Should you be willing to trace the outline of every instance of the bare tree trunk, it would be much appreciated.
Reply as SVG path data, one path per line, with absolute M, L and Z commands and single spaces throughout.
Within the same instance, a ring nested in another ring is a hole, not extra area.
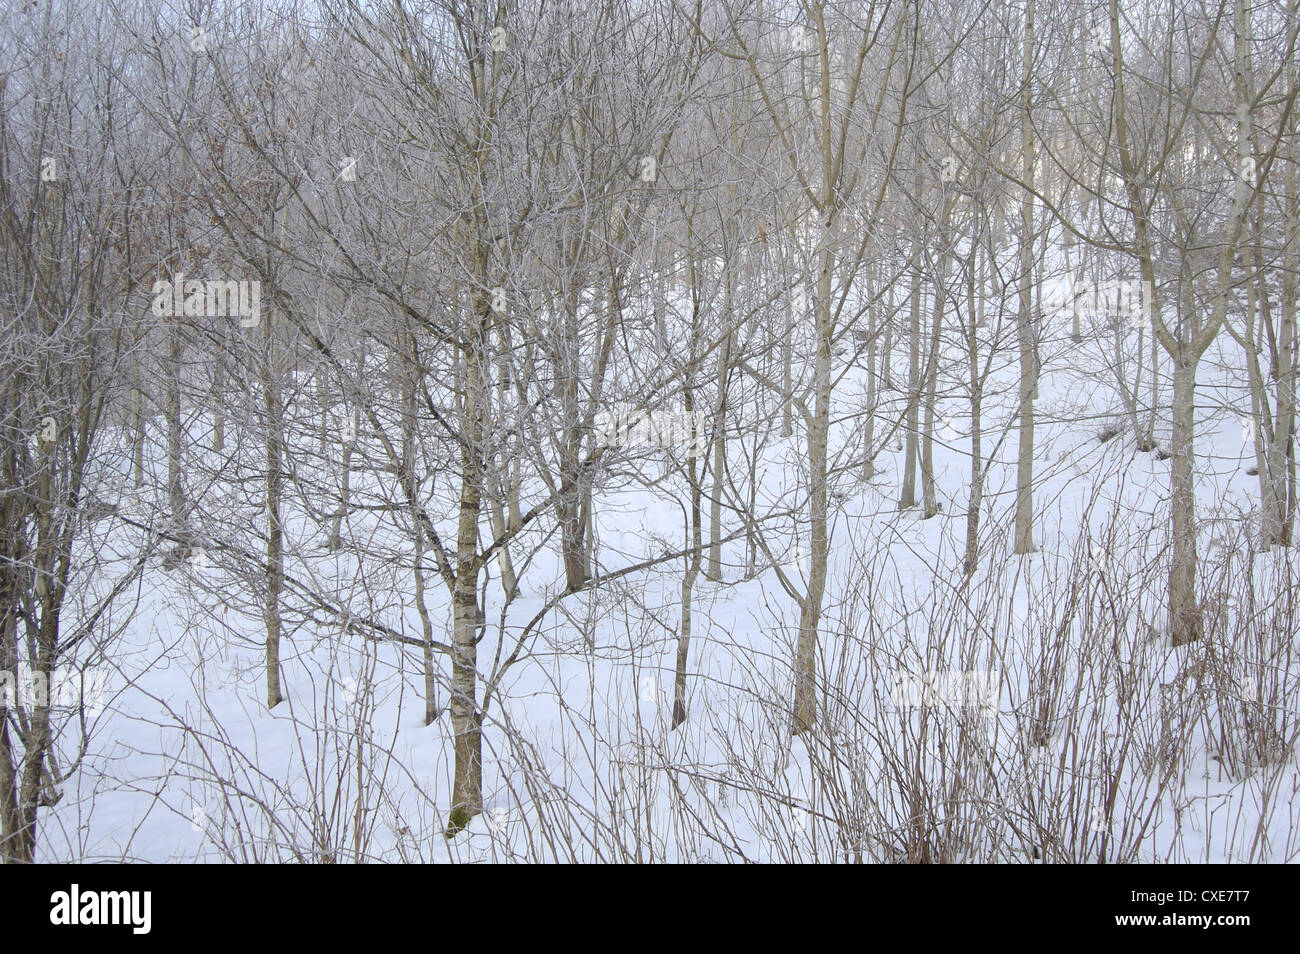
M 342 444 L 339 505 L 333 516 L 327 542 L 327 548 L 332 551 L 342 548 L 342 522 L 347 517 L 350 506 L 350 477 L 354 450 L 360 431 L 361 422 L 360 403 L 353 395 L 354 406 L 351 411 L 351 420 L 344 433 L 339 435 Z M 363 339 L 359 347 L 356 374 L 358 380 L 363 380 L 365 375 L 366 355 L 366 346 Z M 347 402 L 344 403 L 345 412 Z
M 34 859 L 41 778 L 50 741 L 48 706 L 35 705 L 30 707 L 25 726 L 17 722 L 24 750 L 15 771 L 5 770 L 17 792 L 6 812 L 11 816 L 2 834 L 5 860 L 9 863 L 32 863 Z M 49 673 L 53 667 L 56 644 L 54 606 L 56 595 L 50 572 L 53 567 L 52 526 L 54 442 L 39 441 L 38 446 L 37 499 L 35 505 L 36 544 L 32 555 L 36 600 L 40 607 L 40 617 L 32 669 L 33 673 Z M 4 738 L 5 750 L 3 761 L 7 767 L 11 762 L 6 724 Z
M 708 561 L 705 573 L 706 578 L 714 582 L 722 580 L 721 542 L 722 534 L 722 501 L 725 484 L 726 452 L 726 419 L 728 407 L 728 382 L 731 359 L 732 334 L 729 328 L 724 337 L 719 353 L 717 377 L 718 396 L 714 414 L 712 450 L 712 486 L 710 500 L 710 541 L 708 551 Z M 726 310 L 726 320 L 731 321 L 730 309 Z
M 681 588 L 681 620 L 676 658 L 673 707 L 671 727 L 675 729 L 686 720 L 686 679 L 690 641 L 692 636 L 693 589 L 702 561 L 701 501 L 700 476 L 698 470 L 698 460 L 694 450 L 697 438 L 692 387 L 685 388 L 684 407 L 689 422 L 691 447 L 686 463 L 691 495 L 689 536 L 691 553 L 686 565 Z
M 266 503 L 268 520 L 266 586 L 264 617 L 266 633 L 265 655 L 267 698 L 268 709 L 272 709 L 282 701 L 280 662 L 280 647 L 281 629 L 280 598 L 283 576 L 283 537 L 281 509 L 283 474 L 283 408 L 277 380 L 275 339 L 272 320 L 264 322 L 266 349 L 263 377 L 264 410 L 266 417 Z
M 27 857 L 24 825 L 18 809 L 18 777 L 15 765 L 16 754 L 10 739 L 8 708 L 0 704 L 0 752 L 0 864 L 17 863 L 29 863 L 31 859 Z
M 978 567 L 978 538 L 983 489 L 983 477 L 981 433 L 982 387 L 978 361 L 979 343 L 977 332 L 979 320 L 976 289 L 984 283 L 978 269 L 979 254 L 975 252 L 972 256 L 972 270 L 968 280 L 968 308 L 972 319 L 967 327 L 971 425 L 971 487 L 967 512 L 965 548 L 963 567 L 966 577 L 972 575 Z
M 1067 275 L 1073 276 L 1075 272 L 1071 267 L 1071 251 L 1074 246 L 1074 234 L 1068 229 L 1064 229 L 1063 242 L 1065 265 Z M 1080 309 L 1073 307 L 1073 295 L 1071 295 L 1072 306 L 1071 311 L 1071 339 L 1077 343 L 1082 341 Z M 1081 253 L 1079 265 L 1082 266 L 1082 257 Z M 1072 286 L 1073 280 L 1071 276 L 1070 281 Z
M 145 396 L 141 383 L 137 380 L 136 385 L 132 390 L 133 448 L 133 459 L 134 486 L 138 489 L 144 485 L 145 403 Z
M 508 544 L 502 544 L 497 550 L 497 561 L 501 576 L 502 586 L 506 600 L 513 600 L 518 591 L 518 583 L 512 560 L 510 556 Z M 492 534 L 495 539 L 504 539 L 510 532 L 501 498 L 497 493 L 492 493 L 488 503 L 489 522 Z M 591 520 L 588 516 L 584 521 L 584 535 L 590 539 Z M 584 575 L 590 576 L 590 567 L 589 563 L 584 566 Z M 502 474 L 507 465 L 501 460 Z M 591 547 L 586 547 L 589 559 Z M 590 513 L 589 507 L 586 512 Z
M 873 300 L 869 311 L 865 363 L 867 371 L 866 422 L 864 426 L 863 449 L 862 480 L 870 480 L 875 476 L 876 470 L 873 451 L 874 437 L 875 411 L 879 400 L 879 377 L 875 359 L 877 350 L 877 335 L 879 330 L 881 299 L 876 296 L 880 290 L 878 286 L 878 270 L 873 270 L 871 274 L 872 280 L 868 291 Z
M 1033 553 L 1033 507 L 1034 401 L 1037 389 L 1037 361 L 1032 309 L 1032 298 L 1034 277 L 1033 196 L 1035 162 L 1032 120 L 1031 116 L 1035 1 L 1027 0 L 1022 79 L 1021 131 L 1022 137 L 1022 178 L 1028 187 L 1021 202 L 1020 281 L 1019 311 L 1017 324 L 1020 367 L 1018 420 L 1019 448 L 1018 453 L 1014 553 Z
M 336 550 L 342 548 L 342 523 L 348 513 L 350 506 L 350 475 L 357 431 L 360 426 L 360 415 L 359 408 L 353 408 L 350 433 L 342 436 L 341 464 L 339 506 L 333 515 L 327 545 L 329 550 Z
M 436 686 L 437 673 L 433 651 L 433 630 L 425 596 L 426 586 L 423 560 L 426 550 L 426 540 L 423 509 L 418 498 L 418 483 L 416 476 L 418 436 L 417 417 L 417 395 L 423 374 L 414 334 L 408 330 L 405 334 L 399 332 L 398 349 L 405 358 L 401 398 L 401 470 L 398 476 L 403 485 L 411 521 L 414 547 L 413 565 L 414 603 L 421 626 L 423 646 L 425 711 L 424 724 L 431 725 L 438 717 Z
M 1187 324 L 1193 333 L 1177 340 L 1166 333 L 1166 349 L 1172 354 L 1174 370 L 1172 473 L 1171 477 L 1173 556 L 1170 572 L 1170 627 L 1173 646 L 1183 645 L 1200 639 L 1203 631 L 1202 611 L 1196 595 L 1197 554 L 1195 517 L 1194 448 L 1195 375 L 1197 364 L 1226 319 L 1231 274 L 1247 220 L 1250 203 L 1257 184 L 1238 174 L 1230 216 L 1220 246 L 1211 318 L 1197 330 L 1195 294 L 1190 282 L 1184 282 L 1180 297 L 1179 331 Z M 1248 0 L 1236 0 L 1233 31 L 1234 84 L 1237 106 L 1236 139 L 1238 170 L 1250 162 L 1251 124 L 1246 63 L 1250 33 Z M 1134 193 L 1126 130 L 1122 116 L 1117 110 L 1117 127 L 1121 134 L 1121 154 L 1125 159 L 1130 195 Z M 1111 0 L 1111 25 L 1113 42 L 1118 42 L 1118 1 Z M 1137 218 L 1137 240 L 1148 250 L 1145 218 Z M 1144 269 L 1151 269 L 1149 253 L 1143 260 Z
M 793 412 L 792 408 L 793 376 L 792 370 L 793 356 L 792 340 L 795 328 L 799 327 L 798 315 L 793 318 L 790 330 L 784 335 L 780 346 L 781 356 L 781 389 L 784 399 L 782 403 L 780 436 L 787 439 L 793 435 Z
M 899 507 L 902 511 L 916 506 L 916 468 L 918 449 L 921 339 L 920 329 L 921 319 L 921 304 L 920 243 L 914 240 L 912 249 L 908 389 L 908 404 L 906 412 L 906 435 L 904 455 L 904 473 Z
M 523 520 L 519 494 L 521 481 L 519 456 L 515 456 L 508 462 L 508 470 L 510 477 L 507 489 L 507 512 L 508 528 L 513 534 L 522 526 Z
M 213 451 L 220 455 L 224 450 L 225 422 L 224 404 L 225 392 L 225 359 L 226 351 L 224 343 L 225 337 L 223 330 L 220 349 L 214 360 L 212 395 L 213 419 Z
M 483 391 L 485 380 L 482 355 L 487 319 L 487 301 L 478 301 L 471 315 L 464 351 L 464 383 L 462 401 L 461 481 L 457 544 L 457 566 L 452 588 L 453 616 L 453 657 L 450 708 L 455 750 L 452 803 L 447 833 L 450 837 L 464 828 L 473 817 L 482 812 L 482 716 L 477 705 L 477 643 L 483 620 L 477 589 L 479 570 L 477 548 L 482 502 L 483 470 L 482 456 L 487 427 Z M 480 257 L 476 271 L 482 275 L 486 268 Z
M 1274 470 L 1285 482 L 1285 492 L 1282 496 L 1284 508 L 1280 538 L 1281 545 L 1290 546 L 1293 538 L 1297 494 L 1296 477 L 1296 377 L 1300 370 L 1296 337 L 1297 294 L 1300 289 L 1300 195 L 1297 188 L 1297 139 L 1300 135 L 1300 123 L 1292 112 L 1289 158 L 1286 168 L 1283 262 L 1280 299 L 1281 316 L 1276 379 L 1276 400 L 1278 427 L 1273 448 L 1275 457 Z M 1300 4 L 1293 0 L 1289 8 L 1293 18 Z M 1290 82 L 1293 95 L 1297 79 L 1293 72 Z
M 1250 255 L 1257 279 L 1246 287 L 1244 346 L 1251 402 L 1249 435 L 1256 460 L 1256 474 L 1259 485 L 1261 506 L 1260 521 L 1261 544 L 1265 547 L 1279 545 L 1282 529 L 1285 488 L 1275 467 L 1280 461 L 1273 451 L 1276 446 L 1274 432 L 1277 425 L 1270 410 L 1263 374 L 1258 359 L 1264 348 L 1264 326 L 1268 317 L 1261 323 L 1259 313 L 1262 302 L 1267 317 L 1268 311 L 1262 257 L 1256 247 Z M 1272 355 L 1275 379 L 1277 354 Z
M 578 295 L 574 293 L 567 304 L 565 335 L 571 351 L 560 358 L 571 368 L 561 384 L 561 408 L 563 427 L 560 461 L 560 484 L 557 502 L 557 514 L 560 523 L 562 558 L 568 590 L 575 591 L 586 583 L 588 567 L 586 529 L 584 514 L 585 499 L 587 492 L 581 469 L 581 456 L 583 436 L 579 403 L 577 370 L 579 363 Z
M 883 387 L 887 390 L 892 390 L 894 386 L 893 380 L 892 361 L 894 342 L 894 330 L 896 317 L 895 308 L 894 283 L 890 282 L 886 297 L 887 303 L 884 315 L 884 341 L 881 350 L 881 366 L 880 376 Z
M 500 492 L 493 496 L 495 516 L 503 525 L 504 532 L 513 535 L 522 523 L 519 505 L 519 491 L 518 482 L 519 454 L 509 454 L 500 460 L 496 480 Z M 513 599 L 518 591 L 518 581 L 511 554 L 511 549 L 508 544 L 501 547 L 500 563 L 507 600 Z M 513 382 L 511 378 L 512 372 L 508 356 L 503 354 L 498 367 L 498 394 L 503 406 Z M 508 339 L 504 342 L 508 352 L 510 343 Z M 588 538 L 592 537 L 589 526 Z M 589 493 L 587 499 L 589 504 L 591 499 Z
M 1139 409 L 1141 397 L 1141 382 L 1142 372 L 1145 366 L 1146 340 L 1144 330 L 1140 325 L 1137 336 L 1137 353 L 1136 357 L 1137 377 L 1133 393 L 1133 425 L 1137 448 L 1141 451 L 1148 452 L 1155 449 L 1154 428 L 1155 413 L 1154 404 L 1143 425 Z M 1157 392 L 1154 382 L 1155 368 L 1153 363 L 1152 372 L 1152 398 Z M 1143 308 L 1148 308 L 1147 299 L 1151 296 L 1144 290 Z M 1159 349 L 1153 336 L 1150 346 L 1153 352 Z
M 780 436 L 787 439 L 793 435 L 793 346 L 792 341 L 804 322 L 804 309 L 800 305 L 806 306 L 807 296 L 806 277 L 800 267 L 797 279 L 792 285 L 790 310 L 785 329 L 780 336 L 781 387 L 782 401 Z M 792 219 L 786 231 L 790 242 L 796 247 L 802 247 L 798 222 Z
M 502 540 L 515 529 L 507 520 L 505 500 L 510 499 L 515 510 L 518 508 L 517 495 L 512 492 L 510 477 L 511 458 L 518 456 L 505 453 L 495 457 L 492 477 L 493 491 L 490 495 L 487 506 L 491 531 L 495 539 Z M 506 541 L 497 550 L 497 562 L 501 573 L 502 585 L 507 602 L 514 599 L 518 590 L 518 582 L 510 551 L 510 545 Z M 497 367 L 496 395 L 504 414 L 509 385 L 509 369 L 504 354 Z M 590 559 L 591 520 L 588 515 L 584 534 L 588 541 L 587 552 Z M 584 575 L 590 577 L 591 569 L 589 565 L 584 568 Z M 590 495 L 586 495 L 587 511 L 590 515 Z
M 939 512 L 934 475 L 933 441 L 939 358 L 942 353 L 943 286 L 945 281 L 947 255 L 941 262 L 934 284 L 933 318 L 931 327 L 930 346 L 924 384 L 924 414 L 921 447 L 921 466 L 923 509 L 924 519 L 929 519 Z M 942 224 L 947 225 L 946 206 Z
M 834 253 L 830 247 L 829 228 L 823 231 L 823 244 L 814 313 L 816 317 L 814 372 L 815 405 L 809 428 L 808 445 L 809 470 L 811 483 L 809 496 L 811 561 L 807 591 L 801 605 L 800 623 L 796 646 L 793 733 L 798 735 L 815 727 L 817 715 L 816 696 L 816 656 L 818 631 L 827 575 L 828 551 L 828 441 L 830 425 L 831 361 L 833 333 L 831 299 Z
M 188 506 L 183 482 L 181 402 L 181 360 L 183 351 L 178 323 L 180 319 L 173 319 L 168 325 L 168 357 L 166 377 L 166 407 L 165 411 L 168 435 L 167 453 L 168 471 L 168 501 L 171 532 L 181 541 L 188 541 Z
M 1170 629 L 1173 645 L 1177 646 L 1198 640 L 1202 632 L 1201 614 L 1195 591 L 1197 562 L 1194 485 L 1194 423 L 1195 365 L 1177 364 L 1174 372 L 1172 470 L 1172 519 L 1173 553 L 1170 575 Z
M 1159 360 L 1160 346 L 1156 329 L 1153 325 L 1150 331 L 1149 349 L 1151 356 L 1150 379 L 1150 407 L 1146 427 L 1147 443 L 1150 448 L 1155 448 L 1155 428 L 1159 407 Z M 1153 289 L 1153 285 L 1148 284 L 1144 287 L 1149 290 Z
M 1267 453 L 1259 469 L 1260 477 L 1268 476 L 1267 496 L 1262 499 L 1265 520 L 1263 542 L 1266 546 L 1290 546 L 1294 521 L 1296 400 L 1295 385 L 1297 366 L 1295 319 L 1296 315 L 1297 259 L 1297 184 L 1295 162 L 1296 117 L 1293 111 L 1291 120 L 1290 161 L 1286 164 L 1282 267 L 1279 284 L 1279 319 L 1274 337 L 1270 376 L 1272 380 L 1275 411 L 1268 434 Z M 1252 288 L 1265 305 L 1264 325 L 1272 326 L 1263 252 L 1258 242 L 1265 231 L 1262 195 L 1258 197 L 1254 257 L 1257 282 Z M 1266 404 L 1261 384 L 1259 404 Z M 1289 82 L 1293 92 L 1296 79 L 1293 73 Z M 1291 8 L 1293 17 L 1298 4 L 1293 2 Z
M 66 579 L 66 558 L 62 575 L 56 567 L 58 547 L 54 522 L 54 474 L 57 440 L 38 440 L 37 459 L 37 498 L 34 509 L 35 543 L 33 554 L 35 603 L 39 606 L 39 623 L 37 627 L 31 671 L 48 679 L 57 662 L 59 616 Z M 19 777 L 15 828 L 3 833 L 7 851 L 13 861 L 30 864 L 34 859 L 41 791 L 51 741 L 49 705 L 32 705 L 23 734 L 24 750 Z M 75 488 L 72 500 L 79 496 Z
M 314 374 L 316 386 L 316 394 L 319 412 L 319 439 L 318 446 L 320 455 L 323 460 L 329 453 L 329 415 L 328 410 L 329 400 L 328 385 L 326 379 L 326 366 L 322 363 L 316 367 Z
M 13 494 L 0 494 L 0 673 L 18 672 L 19 646 L 17 630 L 19 620 L 21 591 L 25 584 L 20 569 L 27 561 L 24 507 Z M 18 811 L 18 757 L 9 734 L 11 714 L 0 693 L 0 864 L 18 860 L 16 843 L 23 829 Z M 6 437 L 0 445 L 0 486 L 14 487 L 20 484 L 17 442 Z M 0 382 L 4 392 L 4 409 L 17 409 L 20 405 L 20 392 L 16 379 L 11 377 Z M 12 433 L 7 425 L 2 433 Z

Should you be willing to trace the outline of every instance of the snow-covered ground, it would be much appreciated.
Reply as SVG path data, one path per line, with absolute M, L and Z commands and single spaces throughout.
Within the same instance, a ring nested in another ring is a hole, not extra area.
M 682 572 L 679 560 L 567 598 L 547 614 L 498 688 L 484 727 L 484 810 L 458 838 L 443 838 L 451 794 L 452 738 L 447 712 L 426 727 L 420 648 L 348 637 L 325 615 L 292 628 L 282 646 L 286 702 L 265 710 L 261 620 L 222 551 L 176 569 L 152 561 L 138 593 L 139 609 L 110 652 L 113 672 L 81 766 L 42 821 L 44 859 L 241 860 L 575 860 L 1294 861 L 1299 851 L 1294 747 L 1300 663 L 1292 598 L 1300 573 L 1291 554 L 1250 550 L 1258 488 L 1239 411 L 1250 408 L 1237 354 L 1226 345 L 1208 355 L 1198 385 L 1197 439 L 1202 598 L 1228 594 L 1202 643 L 1173 650 L 1164 630 L 1169 461 L 1136 450 L 1131 432 L 1100 441 L 1102 428 L 1124 418 L 1103 364 L 1103 336 L 1072 342 L 1057 323 L 1045 341 L 1038 414 L 1035 554 L 1013 556 L 1008 536 L 1015 489 L 1014 367 L 994 374 L 984 409 L 984 450 L 995 454 L 985 490 L 980 569 L 964 584 L 961 570 L 970 480 L 969 406 L 960 392 L 961 354 L 945 360 L 935 462 L 941 512 L 930 520 L 897 508 L 903 454 L 890 439 L 870 481 L 849 467 L 835 481 L 831 567 L 818 648 L 823 730 L 791 738 L 788 714 L 798 610 L 763 555 L 748 575 L 744 536 L 725 545 L 723 581 L 697 580 L 689 661 L 687 723 L 670 729 Z M 320 527 L 298 511 L 288 528 L 289 571 L 347 602 L 376 608 L 394 630 L 419 638 L 409 570 L 395 560 L 324 549 Z M 670 481 L 665 491 L 609 489 L 598 497 L 599 566 L 606 572 L 684 544 L 683 508 Z M 506 616 L 503 656 L 563 579 L 553 543 L 539 552 Z M 763 490 L 773 501 L 798 486 L 801 430 L 764 448 Z M 788 519 L 769 534 L 787 573 L 807 574 L 806 528 Z M 502 627 L 500 587 L 489 587 L 480 669 L 490 673 Z M 448 600 L 434 579 L 427 595 L 437 638 L 446 639 Z M 355 539 L 382 537 L 381 521 L 356 515 L 349 526 Z M 120 512 L 144 519 L 155 503 L 123 492 Z M 852 372 L 836 395 L 849 411 L 863 376 Z M 1162 409 L 1155 437 L 1168 447 L 1168 408 Z M 904 398 L 885 391 L 880 420 Z M 647 452 L 643 466 L 659 474 L 665 463 Z M 852 430 L 847 422 L 834 435 L 843 450 Z

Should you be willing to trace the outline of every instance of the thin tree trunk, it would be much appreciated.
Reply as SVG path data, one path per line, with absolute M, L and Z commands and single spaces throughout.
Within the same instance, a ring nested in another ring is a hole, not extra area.
M 698 460 L 694 450 L 697 438 L 692 387 L 685 388 L 684 407 L 689 421 L 691 448 L 686 461 L 691 500 L 689 535 L 691 552 L 684 574 L 681 589 L 681 620 L 676 658 L 673 707 L 671 727 L 675 729 L 686 720 L 686 679 L 689 649 L 692 632 L 693 587 L 700 570 L 702 557 L 701 502 L 700 476 L 698 470 Z
M 266 632 L 265 656 L 267 699 L 268 709 L 272 709 L 282 701 L 280 661 L 281 616 L 279 603 L 283 577 L 283 537 L 281 512 L 283 452 L 283 410 L 277 380 L 275 337 L 272 330 L 273 322 L 268 320 L 264 323 L 266 348 L 263 385 L 267 432 L 266 441 L 266 500 L 268 520 L 266 588 L 264 616 Z
M 884 342 L 881 351 L 881 370 L 880 375 L 883 386 L 886 390 L 892 390 L 894 386 L 892 368 L 892 360 L 894 344 L 894 329 L 896 320 L 894 288 L 894 283 L 890 282 L 887 294 L 887 304 L 885 314 Z
M 166 378 L 166 418 L 168 433 L 168 500 L 172 533 L 182 541 L 187 540 L 188 506 L 183 482 L 181 402 L 180 385 L 182 348 L 177 318 L 169 324 L 168 347 L 168 364 Z
M 793 353 L 792 338 L 801 324 L 796 315 L 787 334 L 784 335 L 780 346 L 781 356 L 781 391 L 784 398 L 782 402 L 780 435 L 783 439 L 793 436 L 793 413 L 792 409 L 793 387 Z
M 322 364 L 317 367 L 315 372 L 317 401 L 319 408 L 319 454 L 323 460 L 329 453 L 329 421 L 328 406 L 329 402 L 328 387 L 325 378 L 326 367 Z
M 705 577 L 712 581 L 722 581 L 721 539 L 722 535 L 722 501 L 724 490 L 726 459 L 726 419 L 728 407 L 728 380 L 730 371 L 732 335 L 729 329 L 725 334 L 719 353 L 717 377 L 718 396 L 714 416 L 713 427 L 710 510 L 710 539 Z M 730 321 L 730 310 L 726 309 L 726 320 Z
M 831 365 L 832 336 L 831 295 L 834 256 L 827 233 L 823 239 L 817 294 L 814 310 L 816 317 L 816 350 L 814 362 L 815 405 L 809 428 L 808 450 L 811 487 L 809 496 L 811 561 L 808 588 L 801 606 L 800 626 L 797 639 L 793 733 L 798 734 L 814 729 L 817 717 L 816 694 L 816 656 L 818 631 L 827 575 L 828 551 L 828 443 L 830 423 Z
M 920 379 L 921 323 L 921 304 L 920 243 L 914 241 L 912 250 L 908 384 L 908 404 L 906 412 L 906 435 L 904 455 L 904 473 L 899 507 L 902 511 L 916 506 L 916 468 L 918 448 Z
M 132 390 L 133 446 L 133 455 L 134 487 L 139 489 L 144 483 L 145 412 L 144 414 L 145 397 L 143 389 L 138 383 Z
M 1195 530 L 1194 467 L 1194 426 L 1195 364 L 1175 365 L 1173 406 L 1172 513 L 1173 556 L 1170 574 L 1170 630 L 1173 645 L 1178 646 L 1198 640 L 1202 633 L 1201 615 L 1196 595 L 1197 552 Z
M 1033 552 L 1033 510 L 1034 400 L 1037 389 L 1037 362 L 1032 310 L 1032 298 L 1034 277 L 1033 196 L 1035 160 L 1031 110 L 1035 0 L 1027 0 L 1022 77 L 1021 127 L 1022 141 L 1022 178 L 1028 187 L 1021 202 L 1020 283 L 1019 311 L 1017 323 L 1020 367 L 1018 421 L 1019 448 L 1018 452 L 1014 552 L 1020 554 Z
M 27 560 L 23 513 L 25 508 L 13 494 L 0 494 L 0 673 L 17 673 L 19 655 L 17 630 L 23 575 L 19 569 Z M 17 755 L 9 734 L 11 714 L 0 693 L 0 863 L 20 860 L 17 856 L 17 844 L 22 828 L 18 811 L 18 780 Z M 4 454 L 0 462 L 0 481 L 4 487 L 18 487 L 17 449 L 13 440 L 7 437 L 0 446 Z M 0 383 L 4 391 L 4 408 L 10 409 L 19 407 L 19 389 L 16 379 L 12 377 Z
M 866 422 L 864 427 L 863 450 L 862 479 L 870 480 L 875 476 L 876 470 L 873 454 L 875 413 L 879 398 L 879 377 L 875 359 L 877 348 L 877 336 L 879 327 L 881 300 L 875 296 L 879 293 L 878 278 L 878 269 L 871 272 L 872 281 L 868 293 L 874 298 L 868 315 L 867 344 L 865 362 L 867 373 Z
M 224 404 L 225 390 L 225 353 L 224 348 L 215 358 L 212 393 L 213 397 L 213 449 L 216 454 L 221 454 L 224 450 L 225 424 Z
M 339 506 L 333 517 L 326 547 L 332 551 L 342 548 L 342 522 L 347 517 L 350 507 L 350 475 L 352 467 L 351 463 L 361 424 L 360 408 L 359 403 L 352 408 L 350 426 L 340 436 L 342 446 Z M 356 374 L 358 380 L 364 379 L 366 360 L 366 347 L 363 339 L 359 348 Z
M 423 509 L 419 501 L 416 474 L 418 431 L 417 422 L 417 396 L 423 372 L 420 363 L 414 334 L 409 332 L 399 336 L 399 349 L 405 357 L 405 369 L 402 377 L 401 408 L 402 418 L 401 471 L 398 478 L 403 482 L 412 527 L 414 550 L 413 563 L 414 601 L 422 632 L 424 673 L 425 725 L 431 725 L 438 717 L 436 682 L 437 673 L 433 651 L 433 628 L 425 597 L 426 586 L 423 564 L 426 546 Z
M 40 606 L 32 674 L 49 674 L 54 668 L 57 644 L 58 605 L 61 594 L 54 580 L 53 475 L 56 441 L 38 441 L 37 497 L 34 515 L 36 542 L 32 556 L 36 601 Z M 48 705 L 31 706 L 26 726 L 18 728 L 24 751 L 17 772 L 17 792 L 11 825 L 4 833 L 5 852 L 11 862 L 30 863 L 34 861 L 41 782 L 44 775 L 47 752 L 51 741 Z
M 571 352 L 561 357 L 571 365 L 561 385 L 561 406 L 563 429 L 557 514 L 560 522 L 562 558 L 568 590 L 576 591 L 586 583 L 588 567 L 586 529 L 583 511 L 585 494 L 589 492 L 581 472 L 581 455 L 583 436 L 579 405 L 577 368 L 579 364 L 578 297 L 575 293 L 567 303 L 565 336 Z
M 507 522 L 505 500 L 514 496 L 513 505 L 517 511 L 517 495 L 512 493 L 509 475 L 510 471 L 510 457 L 518 457 L 507 453 L 497 457 L 493 477 L 494 491 L 491 495 L 488 504 L 490 526 L 494 538 L 503 539 L 515 529 Z M 496 551 L 506 602 L 513 600 L 518 590 L 518 581 L 513 564 L 509 543 L 503 543 Z M 509 368 L 504 354 L 497 368 L 497 398 L 503 413 L 505 413 L 509 386 Z M 591 525 L 588 518 L 586 536 L 589 542 Z M 585 569 L 586 576 L 590 576 L 591 569 L 589 565 Z M 591 503 L 589 494 L 586 502 Z M 587 548 L 590 557 L 590 543 Z
M 927 362 L 924 386 L 924 414 L 921 445 L 921 470 L 924 519 L 929 519 L 939 512 L 934 474 L 933 441 L 939 359 L 942 352 L 941 336 L 943 312 L 943 285 L 946 275 L 946 256 L 944 256 L 934 286 L 933 318 L 931 326 L 930 351 Z M 942 224 L 947 225 L 946 207 Z
M 967 512 L 965 548 L 963 567 L 966 577 L 972 576 L 978 566 L 978 540 L 983 488 L 981 425 L 982 388 L 978 364 L 979 340 L 977 334 L 979 323 L 976 288 L 984 283 L 978 272 L 979 256 L 977 252 L 972 255 L 973 268 L 968 281 L 968 309 L 972 321 L 967 326 L 971 425 L 971 488 Z
M 1155 429 L 1159 406 L 1159 358 L 1160 346 L 1157 332 L 1153 325 L 1150 331 L 1149 349 L 1151 356 L 1150 379 L 1150 405 L 1146 428 L 1147 442 L 1151 448 L 1155 448 Z M 1145 289 L 1152 290 L 1154 285 L 1144 284 Z
M 1278 371 L 1275 384 L 1278 427 L 1273 452 L 1282 458 L 1275 463 L 1275 473 L 1284 474 L 1283 514 L 1281 544 L 1289 547 L 1292 541 L 1296 506 L 1296 376 L 1300 368 L 1297 355 L 1296 326 L 1297 293 L 1300 288 L 1300 197 L 1297 187 L 1297 139 L 1300 134 L 1300 123 L 1293 111 L 1291 119 L 1290 158 L 1286 168 L 1283 267 L 1280 298 L 1281 321 L 1278 349 Z M 1289 7 L 1293 18 L 1300 4 L 1293 0 Z M 1293 94 L 1296 81 L 1294 72 L 1290 81 Z
M 457 532 L 457 566 L 452 587 L 453 617 L 453 656 L 450 710 L 455 749 L 452 802 L 447 835 L 452 836 L 464 828 L 482 809 L 482 716 L 477 707 L 477 643 L 483 620 L 477 589 L 479 567 L 477 549 L 482 500 L 483 470 L 482 457 L 486 428 L 483 388 L 485 381 L 482 359 L 488 303 L 481 300 L 472 315 L 464 351 L 464 376 L 462 420 L 460 505 Z M 476 271 L 482 275 L 486 270 L 480 254 Z
M 1298 259 L 1297 254 L 1298 204 L 1295 156 L 1296 118 L 1293 112 L 1291 121 L 1290 160 L 1286 165 L 1283 240 L 1283 266 L 1280 278 L 1279 301 L 1280 316 L 1271 371 L 1274 392 L 1275 420 L 1268 449 L 1267 468 L 1271 485 L 1273 512 L 1268 516 L 1269 526 L 1263 542 L 1270 546 L 1290 546 L 1293 533 L 1295 501 L 1295 455 L 1297 351 L 1295 321 Z M 1255 261 L 1261 297 L 1267 302 L 1267 285 L 1262 264 L 1263 256 L 1257 245 Z M 1300 5 L 1293 1 L 1290 7 L 1293 16 Z M 1262 220 L 1256 230 L 1256 236 L 1263 235 Z M 1294 92 L 1295 77 L 1293 72 L 1289 83 Z

